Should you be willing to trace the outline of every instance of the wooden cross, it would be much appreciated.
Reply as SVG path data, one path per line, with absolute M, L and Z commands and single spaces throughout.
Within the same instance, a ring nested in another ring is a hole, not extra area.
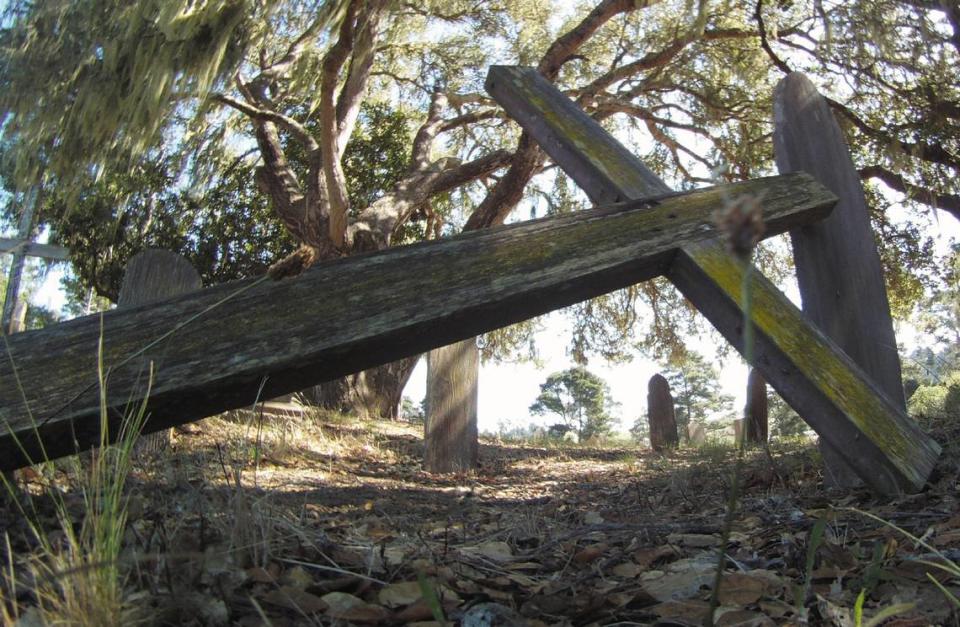
M 747 268 L 718 242 L 713 213 L 738 197 L 759 198 L 767 237 L 825 217 L 837 198 L 806 174 L 796 173 L 682 193 L 673 192 L 595 122 L 532 69 L 494 67 L 488 78 L 488 90 L 601 207 L 318 264 L 296 279 L 273 282 L 261 278 L 212 287 L 154 304 L 90 316 L 7 339 L 8 356 L 0 361 L 0 471 L 74 452 L 100 443 L 101 403 L 105 401 L 110 435 L 115 437 L 127 406 L 145 393 L 141 354 L 149 349 L 154 368 L 147 429 L 156 430 L 198 419 L 449 344 L 664 274 L 740 350 L 744 350 L 741 288 Z M 920 489 L 929 475 L 941 448 L 881 393 L 853 361 L 806 319 L 769 281 L 753 269 L 749 276 L 754 298 L 750 319 L 756 331 L 755 367 L 831 446 L 844 452 L 849 463 L 871 488 L 886 493 Z M 102 398 L 97 377 L 100 345 L 108 381 Z M 12 364 L 16 364 L 20 386 L 2 384 L 15 379 Z
M 0 238 L 0 254 L 7 253 L 13 256 L 3 303 L 2 316 L 0 320 L 0 333 L 11 334 L 17 331 L 14 312 L 17 307 L 19 295 L 19 289 L 26 256 L 32 256 L 55 260 L 65 260 L 69 258 L 69 251 L 61 247 L 31 242 L 30 237 L 37 194 L 34 189 L 29 195 L 18 225 L 18 238 Z
M 888 493 L 922 488 L 940 452 L 940 446 L 922 431 L 847 354 L 815 326 L 757 269 L 748 270 L 717 239 L 681 246 L 665 275 L 740 353 L 744 352 L 744 316 L 741 285 L 747 280 L 754 295 L 749 320 L 756 332 L 752 364 L 834 451 L 840 452 L 853 471 L 875 490 Z M 596 122 L 532 68 L 496 65 L 489 70 L 486 90 L 571 178 L 597 203 L 655 198 L 671 191 L 666 184 Z
M 99 443 L 101 421 L 98 354 L 101 340 L 110 436 L 115 437 L 128 405 L 146 394 L 142 354 L 148 348 L 154 374 L 148 405 L 147 431 L 154 431 L 299 390 L 318 383 L 437 348 L 664 274 L 675 259 L 677 247 L 717 236 L 712 215 L 729 196 L 764 194 L 764 216 L 769 236 L 825 216 L 837 198 L 807 175 L 799 173 L 721 186 L 639 202 L 618 204 L 320 263 L 295 279 L 276 281 L 261 278 L 218 285 L 159 302 L 92 315 L 7 338 L 0 364 L 0 470 L 70 454 Z

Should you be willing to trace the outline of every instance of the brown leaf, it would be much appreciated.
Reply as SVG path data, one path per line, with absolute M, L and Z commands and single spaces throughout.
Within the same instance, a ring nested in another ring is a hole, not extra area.
M 668 542 L 685 546 L 697 548 L 706 548 L 720 545 L 720 537 L 710 534 L 669 534 L 667 537 Z
M 469 553 L 474 553 L 496 562 L 508 562 L 513 560 L 512 550 L 506 542 L 498 541 L 489 541 L 473 547 L 464 547 L 462 550 Z
M 724 575 L 721 581 L 719 591 L 720 604 L 734 606 L 746 606 L 757 602 L 763 595 L 766 585 L 763 580 L 753 577 L 748 574 L 734 573 Z
M 246 570 L 245 573 L 250 580 L 256 583 L 272 583 L 276 581 L 275 577 L 272 575 L 265 569 L 261 567 L 251 567 Z
M 675 550 L 668 546 L 658 546 L 660 547 L 640 549 L 634 552 L 632 556 L 635 563 L 642 568 L 645 569 L 658 562 L 677 557 Z
M 757 612 L 742 610 L 735 610 L 722 613 L 713 624 L 717 627 L 774 627 L 776 624 L 773 620 L 766 616 Z
M 291 586 L 281 586 L 280 588 L 272 590 L 261 597 L 261 601 L 280 607 L 309 614 L 321 612 L 325 611 L 329 606 L 322 598 Z
M 350 621 L 365 623 L 374 623 L 387 620 L 391 614 L 387 609 L 377 605 L 370 604 L 355 596 L 344 592 L 332 592 L 323 596 L 322 600 L 328 604 L 327 615 L 333 618 Z
M 692 621 L 698 623 L 705 618 L 709 609 L 709 603 L 698 600 L 685 600 L 683 601 L 667 601 L 656 605 L 650 608 L 658 617 L 665 619 L 681 620 Z
M 584 548 L 576 553 L 573 558 L 574 563 L 585 564 L 590 563 L 602 556 L 604 552 L 608 549 L 608 545 L 604 543 L 599 543 Z
M 638 565 L 632 562 L 625 562 L 614 566 L 611 570 L 612 574 L 618 577 L 629 579 L 635 578 L 645 570 Z

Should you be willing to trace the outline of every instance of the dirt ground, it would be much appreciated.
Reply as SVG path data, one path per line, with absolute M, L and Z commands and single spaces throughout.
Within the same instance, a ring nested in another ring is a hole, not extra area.
M 345 625 L 349 624 L 576 625 L 703 625 L 713 599 L 715 625 L 957 625 L 960 548 L 958 429 L 932 428 L 945 451 L 926 491 L 892 500 L 878 498 L 865 491 L 824 492 L 814 445 L 795 442 L 747 452 L 731 499 L 736 452 L 718 445 L 659 454 L 643 448 L 575 447 L 482 441 L 480 471 L 471 475 L 437 476 L 421 470 L 421 427 L 397 423 L 373 423 L 311 416 L 299 419 L 212 418 L 176 431 L 171 449 L 157 459 L 140 459 L 129 483 L 128 521 L 120 563 L 131 619 L 158 625 Z M 37 624 L 29 582 L 17 571 L 37 545 L 17 516 L 6 512 L 16 590 L 6 585 L 7 607 L 17 607 L 22 627 Z M 43 490 L 59 489 L 79 525 L 85 512 L 69 472 L 52 469 L 23 475 L 41 518 L 55 528 L 56 518 L 43 504 Z M 715 592 L 719 547 L 726 537 L 726 557 L 720 588 Z M 737 509 L 726 534 L 725 512 L 732 501 Z

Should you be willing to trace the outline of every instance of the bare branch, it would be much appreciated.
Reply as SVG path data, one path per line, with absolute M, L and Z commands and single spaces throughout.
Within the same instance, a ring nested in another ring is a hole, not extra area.
M 352 133 L 359 111 L 363 93 L 369 79 L 375 54 L 379 25 L 383 12 L 384 0 L 373 0 L 366 5 L 366 11 L 358 18 L 359 30 L 355 38 L 347 77 L 337 100 L 336 109 L 338 140 L 341 159 L 343 150 Z
M 211 96 L 215 100 L 231 107 L 251 118 L 256 122 L 273 122 L 291 134 L 292 137 L 308 151 L 312 151 L 318 149 L 318 144 L 306 128 L 289 116 L 273 111 L 259 108 L 251 104 L 245 103 L 225 94 L 218 93 Z
M 597 6 L 575 27 L 554 41 L 543 56 L 538 66 L 538 71 L 550 80 L 554 79 L 563 65 L 594 33 L 611 19 L 617 15 L 638 9 L 645 8 L 658 0 L 605 0 Z
M 908 181 L 901 175 L 893 172 L 879 165 L 873 165 L 859 169 L 860 176 L 863 180 L 874 178 L 880 180 L 889 187 L 904 194 L 910 199 L 924 204 L 936 209 L 940 209 L 949 213 L 960 221 L 960 195 L 950 194 L 941 194 L 929 189 L 919 186 Z
M 927 162 L 934 163 L 949 167 L 955 171 L 960 172 L 960 157 L 951 153 L 941 144 L 934 144 L 926 142 L 906 142 L 895 137 L 883 130 L 872 127 L 846 106 L 830 98 L 824 98 L 833 110 L 848 120 L 859 130 L 866 135 L 881 142 L 885 147 L 896 148 L 905 154 Z
M 776 67 L 786 74 L 792 73 L 791 68 L 774 52 L 768 41 L 765 24 L 762 15 L 763 0 L 757 0 L 754 16 L 757 23 L 761 41 L 761 46 Z
M 357 17 L 357 11 L 363 0 L 352 0 L 349 4 L 346 15 L 339 30 L 338 39 L 327 52 L 323 59 L 322 68 L 319 111 L 320 123 L 320 165 L 330 212 L 329 231 L 330 239 L 338 249 L 343 247 L 347 224 L 347 215 L 349 208 L 345 177 L 340 160 L 339 138 L 335 97 L 339 76 L 353 46 Z

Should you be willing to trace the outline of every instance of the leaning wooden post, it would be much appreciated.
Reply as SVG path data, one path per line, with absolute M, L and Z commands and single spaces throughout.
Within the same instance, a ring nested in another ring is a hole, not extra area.
M 424 467 L 428 472 L 441 473 L 463 472 L 475 469 L 478 463 L 477 415 L 479 355 L 475 337 L 460 342 L 433 350 L 428 354 L 427 401 L 425 424 L 425 442 Z
M 767 443 L 769 430 L 768 423 L 768 403 L 766 382 L 761 373 L 755 369 L 751 369 L 748 377 L 747 392 L 747 400 L 744 415 L 745 425 L 744 436 L 746 445 Z
M 648 416 L 651 446 L 652 450 L 659 451 L 676 447 L 679 443 L 674 403 L 667 380 L 661 374 L 655 374 L 648 382 Z
M 749 269 L 719 240 L 710 240 L 679 247 L 666 276 L 740 353 L 745 352 L 743 286 L 748 282 L 753 304 L 746 312 L 754 329 L 753 364 L 821 436 L 844 451 L 859 476 L 878 492 L 889 493 L 920 489 L 925 483 L 942 448 L 907 417 L 903 410 L 877 391 L 876 385 L 853 361 L 816 327 L 759 271 Z M 656 208 L 658 202 L 676 193 L 566 96 L 532 68 L 493 66 L 488 73 L 486 89 L 595 203 L 623 200 L 644 200 Z M 728 202 L 764 200 L 764 196 L 729 197 Z
M 127 263 L 118 298 L 118 307 L 130 307 L 152 303 L 202 288 L 202 281 L 198 273 L 184 257 L 170 251 L 154 249 L 148 249 L 135 254 Z M 136 444 L 139 452 L 155 453 L 163 450 L 169 445 L 172 429 L 166 429 L 144 435 Z M 149 362 L 159 357 L 154 353 L 147 353 L 143 359 L 143 373 L 149 373 Z
M 775 120 L 774 143 L 777 166 L 781 173 L 805 170 L 840 198 L 828 219 L 790 231 L 803 312 L 854 361 L 864 370 L 899 411 L 906 409 L 895 334 L 884 282 L 881 261 L 877 250 L 861 183 L 840 129 L 825 100 L 803 73 L 795 72 L 781 80 L 775 91 L 774 116 Z M 825 463 L 826 485 L 849 488 L 861 482 L 836 449 L 821 439 L 820 447 Z M 846 448 L 841 442 L 838 449 L 845 452 Z

